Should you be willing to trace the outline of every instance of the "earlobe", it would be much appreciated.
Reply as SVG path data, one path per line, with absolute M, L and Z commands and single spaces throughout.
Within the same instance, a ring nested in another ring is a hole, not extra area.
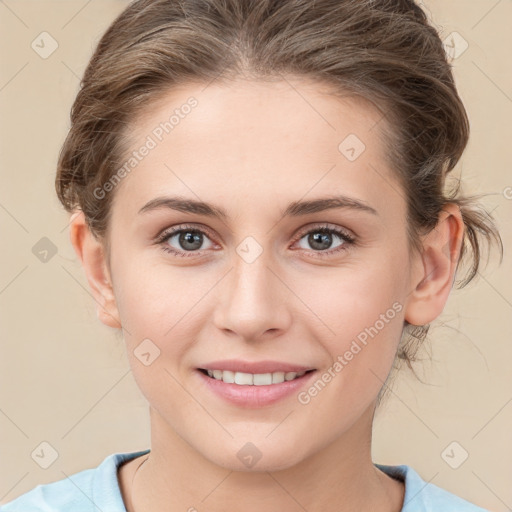
M 455 273 L 460 253 L 465 228 L 459 206 L 451 203 L 444 206 L 435 228 L 423 238 L 423 251 L 417 264 L 417 270 L 412 277 L 411 282 L 412 288 L 406 300 L 405 320 L 414 325 L 427 325 L 441 314 L 447 301 L 454 282 Z
M 92 233 L 86 223 L 83 212 L 79 211 L 74 213 L 71 218 L 70 227 L 70 239 L 76 253 L 81 261 L 93 296 L 96 303 L 97 314 L 99 319 L 106 325 L 115 328 L 121 328 L 118 311 L 115 300 L 112 283 L 106 260 L 104 246 Z

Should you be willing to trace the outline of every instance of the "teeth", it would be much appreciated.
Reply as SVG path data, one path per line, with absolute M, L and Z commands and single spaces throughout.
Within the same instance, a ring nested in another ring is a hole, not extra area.
M 300 377 L 306 373 L 305 371 L 299 373 L 293 372 L 278 372 L 262 374 L 254 374 L 241 372 L 237 372 L 217 370 L 206 370 L 209 376 L 217 380 L 221 380 L 226 383 L 234 383 L 240 385 L 265 385 L 276 384 L 291 380 Z

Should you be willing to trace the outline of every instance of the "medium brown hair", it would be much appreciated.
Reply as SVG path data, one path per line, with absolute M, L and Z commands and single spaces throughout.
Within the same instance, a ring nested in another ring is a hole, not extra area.
M 56 182 L 57 195 L 67 211 L 82 210 L 93 233 L 106 242 L 113 192 L 98 200 L 93 191 L 110 179 L 121 164 L 127 147 L 125 134 L 142 109 L 176 86 L 194 82 L 208 83 L 221 77 L 275 80 L 287 75 L 305 78 L 328 84 L 341 96 L 351 95 L 372 102 L 383 114 L 378 130 L 385 141 L 390 167 L 394 170 L 407 206 L 407 226 L 410 248 L 421 250 L 420 237 L 436 226 L 440 211 L 448 202 L 459 205 L 465 226 L 463 245 L 457 265 L 466 257 L 470 263 L 466 276 L 456 284 L 462 288 L 477 274 L 481 261 L 482 241 L 497 242 L 503 255 L 501 238 L 491 216 L 477 202 L 480 196 L 465 197 L 460 192 L 460 180 L 448 191 L 446 177 L 459 161 L 469 139 L 469 121 L 456 87 L 442 41 L 423 10 L 410 0 L 138 0 L 130 4 L 110 26 L 99 42 L 86 70 L 71 113 L 71 127 L 60 154 Z M 406 322 L 396 358 L 410 366 L 430 326 L 412 326 Z

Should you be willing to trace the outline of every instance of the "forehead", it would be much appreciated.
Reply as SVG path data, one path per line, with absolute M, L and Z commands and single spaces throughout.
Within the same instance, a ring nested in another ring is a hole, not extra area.
M 282 137 L 314 143 L 330 135 L 328 142 L 337 141 L 346 129 L 351 129 L 361 137 L 370 138 L 365 134 L 372 130 L 384 117 L 377 105 L 359 96 L 334 90 L 332 85 L 292 77 L 278 81 L 259 81 L 238 79 L 233 81 L 214 82 L 209 84 L 193 83 L 181 85 L 159 94 L 157 98 L 149 103 L 134 121 L 129 131 L 139 138 L 151 132 L 160 123 L 165 124 L 175 111 L 177 115 L 173 121 L 172 139 L 178 143 L 179 135 L 207 136 L 205 142 L 214 138 L 215 133 L 235 135 L 237 139 L 244 140 L 249 132 L 264 137 L 266 133 L 271 135 L 279 129 Z M 195 105 L 191 110 L 187 105 L 193 98 Z M 242 132 L 236 130 L 243 128 Z
M 155 196 L 169 192 L 216 202 L 215 198 L 262 201 L 274 195 L 287 195 L 291 201 L 307 194 L 316 195 L 327 192 L 350 194 L 382 203 L 389 199 L 383 193 L 383 185 L 396 189 L 386 158 L 386 149 L 380 137 L 380 131 L 385 125 L 381 111 L 369 101 L 353 96 L 336 97 L 325 84 L 301 80 L 289 79 L 271 82 L 243 80 L 209 84 L 189 84 L 174 88 L 154 101 L 129 127 L 130 151 L 137 151 L 145 145 L 151 147 L 138 161 L 115 193 L 130 194 L 132 203 L 140 206 Z M 124 156 L 126 162 L 132 152 Z

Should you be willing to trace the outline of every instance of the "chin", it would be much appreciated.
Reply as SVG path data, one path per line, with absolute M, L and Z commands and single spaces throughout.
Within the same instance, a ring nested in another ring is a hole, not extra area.
M 243 472 L 273 472 L 287 469 L 301 462 L 305 456 L 302 452 L 298 452 L 294 443 L 286 443 L 285 447 L 283 442 L 270 443 L 268 439 L 262 438 L 261 442 L 257 441 L 246 441 L 238 442 L 232 439 L 234 446 L 225 446 L 224 449 L 216 444 L 216 451 L 202 454 L 213 463 L 217 465 L 232 471 Z M 219 446 L 222 451 L 218 451 Z

